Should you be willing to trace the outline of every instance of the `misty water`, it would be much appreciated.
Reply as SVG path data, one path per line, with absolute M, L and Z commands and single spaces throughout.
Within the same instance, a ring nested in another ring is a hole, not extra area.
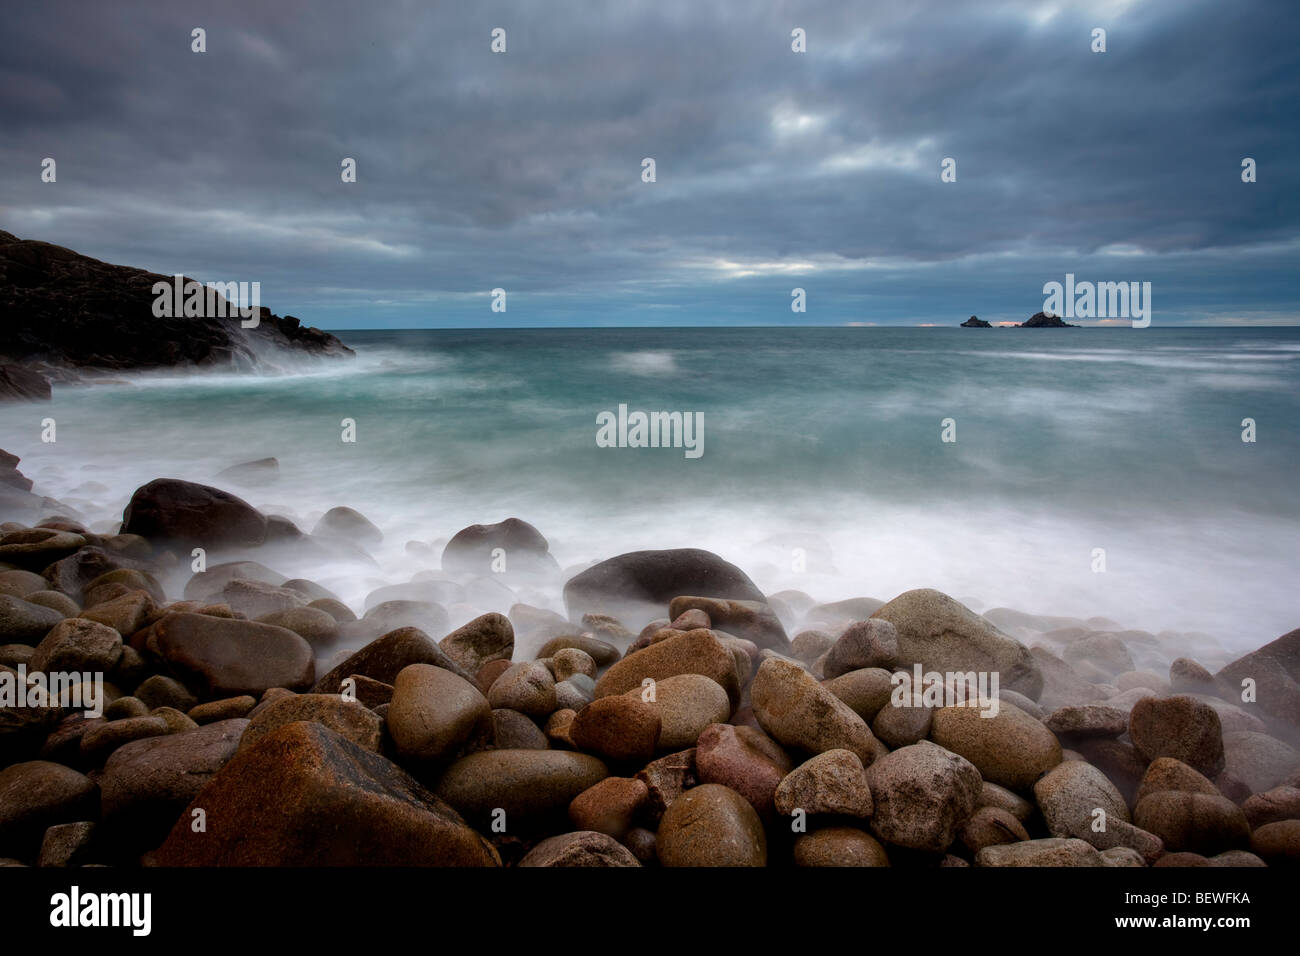
M 1109 618 L 1122 627 L 1209 633 L 1230 651 L 1255 647 L 1300 624 L 1296 587 L 1300 522 L 1300 330 L 1292 329 L 648 329 L 341 332 L 357 359 L 259 375 L 132 375 L 90 387 L 57 387 L 52 403 L 0 406 L 0 441 L 40 492 L 71 504 L 94 529 L 111 530 L 135 487 L 160 476 L 220 484 L 266 511 L 286 515 L 308 531 L 329 506 L 355 507 L 385 531 L 374 560 L 304 570 L 358 608 L 370 589 L 437 569 L 442 543 L 463 526 L 517 516 L 537 525 L 566 570 L 636 548 L 702 547 L 737 563 L 767 592 L 796 587 L 822 602 L 863 595 L 886 600 L 912 587 L 938 587 L 981 611 L 1002 605 L 1040 614 Z M 603 448 L 596 445 L 597 416 L 624 403 L 632 410 L 703 413 L 703 455 L 691 460 L 681 448 Z M 222 468 L 268 455 L 280 460 L 280 478 L 261 488 L 217 481 Z M 558 588 L 516 596 L 563 612 Z M 40 440 L 44 418 L 56 419 L 57 442 Z M 355 419 L 357 442 L 341 442 L 342 420 Z M 1243 419 L 1254 419 L 1257 441 L 1242 442 Z M 944 419 L 953 419 L 956 441 L 943 442 Z

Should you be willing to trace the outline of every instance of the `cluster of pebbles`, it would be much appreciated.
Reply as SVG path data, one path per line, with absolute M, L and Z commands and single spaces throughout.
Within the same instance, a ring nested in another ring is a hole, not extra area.
M 607 559 L 564 584 L 565 615 L 524 603 L 476 615 L 453 630 L 447 609 L 400 586 L 373 594 L 361 615 L 311 579 L 288 579 L 248 555 L 302 535 L 219 490 L 167 479 L 137 490 L 117 534 L 94 534 L 67 517 L 0 526 L 0 688 L 27 681 L 20 704 L 0 696 L 0 856 L 8 865 L 889 866 L 1272 866 L 1300 862 L 1300 629 L 1235 660 L 1213 637 L 1124 631 L 1110 621 L 1044 618 L 1000 608 L 982 615 L 935 589 L 822 604 L 795 590 L 764 596 L 741 570 L 704 550 L 644 551 Z M 469 582 L 497 552 L 545 565 L 545 539 L 529 525 L 515 520 L 464 529 L 442 564 Z M 205 567 L 168 593 L 194 542 L 245 555 Z M 32 705 L 31 684 L 76 675 L 57 698 Z M 935 675 L 935 697 L 899 693 L 917 671 Z M 971 702 L 953 692 L 978 678 L 996 696 Z M 101 680 L 103 715 L 85 713 Z M 648 624 L 626 608 L 658 608 Z

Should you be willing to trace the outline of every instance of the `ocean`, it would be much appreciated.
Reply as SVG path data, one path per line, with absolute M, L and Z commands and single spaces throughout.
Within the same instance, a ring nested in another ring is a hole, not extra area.
M 1151 329 L 620 328 L 616 329 L 345 331 L 336 333 L 358 352 L 356 360 L 258 374 L 141 374 L 87 387 L 57 386 L 52 403 L 0 405 L 0 446 L 17 455 L 37 490 L 74 506 L 91 525 L 109 531 L 136 487 L 158 476 L 221 484 L 216 473 L 239 462 L 274 455 L 281 477 L 265 487 L 224 486 L 264 510 L 287 515 L 308 532 L 326 508 L 343 504 L 361 511 L 385 532 L 372 566 L 318 569 L 315 577 L 358 608 L 369 589 L 437 569 L 441 543 L 464 526 L 519 516 L 542 530 L 561 566 L 574 569 L 627 550 L 680 547 L 708 548 L 744 568 L 767 593 L 794 587 L 823 602 L 864 595 L 886 600 L 911 587 L 937 587 L 981 611 L 1002 605 L 1037 614 L 1108 618 L 1125 628 L 1203 632 L 1232 649 L 1250 650 L 1299 625 L 1300 539 L 1300 329 Z M 597 416 L 673 410 L 703 422 L 698 458 L 681 447 L 600 447 Z M 563 611 L 558 592 L 517 596 Z M 56 420 L 56 442 L 41 441 L 45 418 Z M 343 419 L 355 421 L 356 442 L 342 442 Z M 1242 441 L 1244 418 L 1255 421 L 1255 442 Z

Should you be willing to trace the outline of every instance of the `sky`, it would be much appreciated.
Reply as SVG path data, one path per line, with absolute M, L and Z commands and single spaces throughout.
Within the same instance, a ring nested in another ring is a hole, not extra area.
M 999 0 L 901 3 L 654 0 L 439 3 L 227 0 L 219 3 L 52 0 L 7 6 L 0 34 L 0 228 L 113 262 L 210 281 L 260 281 L 262 304 L 323 328 L 498 327 L 621 325 L 956 325 L 973 314 L 992 322 L 1020 322 L 1044 307 L 1046 282 L 1151 282 L 1151 325 L 1299 325 L 1300 200 L 1296 190 L 1300 91 L 1300 6 L 1293 0 Z M 806 312 L 792 312 L 792 289 L 805 289 Z M 56 159 L 56 181 L 41 181 L 44 158 Z M 342 182 L 343 159 L 356 160 L 356 182 Z M 192 51 L 194 28 L 206 30 L 206 53 Z M 1243 159 L 1255 160 L 1256 182 L 1242 182 Z M 505 30 L 505 53 L 490 49 L 495 28 Z M 955 159 L 955 181 L 941 181 L 943 160 Z M 495 288 L 505 289 L 505 312 L 491 311 Z M 643 182 L 643 159 L 655 159 L 655 182 Z M 792 51 L 794 29 L 804 30 L 807 52 Z M 1105 52 L 1094 52 L 1096 28 L 1105 30 Z

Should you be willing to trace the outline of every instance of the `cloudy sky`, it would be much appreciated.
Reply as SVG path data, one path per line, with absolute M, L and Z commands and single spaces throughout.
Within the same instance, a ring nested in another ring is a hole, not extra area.
M 973 313 L 992 321 L 1020 321 L 1043 307 L 1042 285 L 1072 272 L 1081 280 L 1152 282 L 1153 324 L 1300 324 L 1297 118 L 1300 114 L 1300 15 L 1294 0 L 1001 0 L 897 3 L 662 0 L 481 2 L 282 0 L 52 2 L 8 5 L 0 33 L 0 228 L 123 264 L 213 281 L 260 280 L 263 304 L 324 327 L 765 324 L 954 325 Z M 508 313 L 491 313 L 489 291 L 506 289 Z M 42 158 L 57 159 L 57 183 L 40 182 Z M 808 312 L 790 312 L 793 287 L 806 289 Z M 358 182 L 341 182 L 342 158 L 356 158 Z M 1242 158 L 1256 159 L 1258 183 L 1241 182 Z M 206 29 L 207 53 L 191 52 L 192 28 Z M 807 53 L 791 52 L 791 29 L 806 30 Z M 642 158 L 655 158 L 657 182 L 642 183 Z M 941 161 L 956 159 L 956 182 L 940 182 Z M 491 31 L 506 30 L 506 53 L 491 52 Z M 1106 53 L 1091 51 L 1096 27 L 1106 29 Z

